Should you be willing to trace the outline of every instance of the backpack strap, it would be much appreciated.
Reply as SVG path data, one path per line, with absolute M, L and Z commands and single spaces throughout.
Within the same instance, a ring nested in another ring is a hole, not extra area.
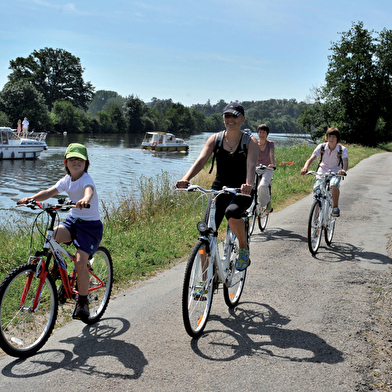
M 215 140 L 213 155 L 211 168 L 210 169 L 209 174 L 211 174 L 214 166 L 214 163 L 216 155 L 219 151 L 222 145 L 223 145 L 223 141 L 225 130 L 216 133 Z
M 209 174 L 211 174 L 214 166 L 214 163 L 216 156 L 219 152 L 219 151 L 223 144 L 223 141 L 225 130 L 224 130 L 217 133 L 216 134 L 215 140 L 214 151 L 212 160 L 212 164 L 210 169 Z M 251 136 L 249 133 L 241 131 L 243 133 L 241 139 L 241 148 L 240 153 L 246 154 L 244 155 L 247 156 L 249 141 L 250 143 Z

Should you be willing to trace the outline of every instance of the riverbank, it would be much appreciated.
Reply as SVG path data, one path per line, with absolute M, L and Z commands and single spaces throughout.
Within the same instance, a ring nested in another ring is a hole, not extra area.
M 194 206 L 195 194 L 174 191 L 174 179 L 166 172 L 162 172 L 153 177 L 141 176 L 138 181 L 137 195 L 128 193 L 118 194 L 113 203 L 102 203 L 101 210 L 104 223 L 104 235 L 102 243 L 110 250 L 114 263 L 114 284 L 116 289 L 120 290 L 139 280 L 144 279 L 174 263 L 186 259 L 197 238 L 197 233 L 194 214 L 202 215 L 202 205 Z M 290 147 L 277 148 L 275 153 L 277 169 L 274 174 L 272 193 L 272 202 L 275 212 L 280 210 L 300 199 L 311 192 L 313 180 L 310 176 L 300 176 L 300 170 L 306 160 L 311 154 L 315 147 L 303 144 Z M 28 259 L 30 246 L 31 216 L 18 220 L 14 225 L 3 223 L 0 228 L 0 279 L 4 276 L 10 269 Z M 354 167 L 357 163 L 373 154 L 388 151 L 391 145 L 380 148 L 372 148 L 349 145 L 349 167 Z M 208 175 L 209 164 L 193 181 L 207 187 L 212 183 L 213 174 Z M 40 238 L 35 237 L 34 246 L 40 247 Z M 314 162 L 312 168 L 316 170 L 318 162 Z

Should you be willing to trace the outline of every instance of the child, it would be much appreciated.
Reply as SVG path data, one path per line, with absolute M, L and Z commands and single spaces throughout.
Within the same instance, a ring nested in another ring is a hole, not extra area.
M 339 144 L 341 137 L 340 131 L 336 127 L 332 127 L 327 130 L 325 138 L 326 142 L 318 145 L 313 152 L 310 158 L 306 161 L 304 166 L 301 170 L 301 174 L 305 175 L 313 161 L 321 156 L 321 158 L 317 172 L 320 174 L 326 174 L 330 170 L 344 176 L 348 169 L 348 153 L 347 149 Z M 331 181 L 331 186 L 333 202 L 333 207 L 332 216 L 336 217 L 340 217 L 340 210 L 338 206 L 340 193 L 340 183 L 341 177 L 334 177 Z M 313 188 L 316 190 L 319 185 L 319 181 L 317 178 Z
M 100 243 L 103 233 L 103 226 L 100 219 L 98 195 L 95 186 L 94 182 L 89 174 L 87 173 L 89 165 L 87 150 L 85 146 L 77 143 L 72 143 L 68 147 L 65 153 L 64 165 L 67 175 L 58 181 L 55 185 L 32 196 L 20 199 L 19 204 L 25 204 L 28 199 L 34 199 L 37 201 L 43 201 L 56 195 L 63 192 L 67 192 L 71 200 L 75 203 L 78 208 L 73 208 L 70 215 L 60 225 L 55 228 L 53 236 L 59 243 L 66 242 L 73 242 L 77 248 L 75 259 L 75 265 L 77 276 L 78 288 L 79 294 L 73 315 L 73 319 L 78 319 L 83 321 L 87 321 L 89 314 L 88 290 L 89 286 L 89 276 L 87 265 L 89 256 L 95 253 Z M 90 208 L 83 208 L 90 204 Z

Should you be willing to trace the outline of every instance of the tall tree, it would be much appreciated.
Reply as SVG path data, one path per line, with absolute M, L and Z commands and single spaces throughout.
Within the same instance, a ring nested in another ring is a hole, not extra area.
M 45 48 L 38 51 L 34 50 L 27 58 L 20 57 L 10 61 L 10 68 L 12 72 L 8 77 L 11 82 L 22 80 L 29 82 L 44 96 L 47 105 L 50 111 L 55 101 L 63 99 L 69 101 L 76 107 L 86 110 L 93 96 L 94 88 L 90 82 L 84 82 L 83 77 L 84 70 L 81 65 L 79 58 L 62 49 Z
M 149 110 L 147 106 L 141 99 L 136 96 L 132 95 L 127 98 L 124 104 L 123 108 L 124 116 L 128 119 L 129 127 L 129 133 L 141 133 L 145 131 L 145 121 L 149 114 Z
M 18 119 L 22 119 L 26 116 L 30 123 L 30 129 L 44 130 L 50 128 L 50 122 L 48 110 L 43 95 L 37 91 L 34 86 L 22 80 L 13 83 L 8 82 L 0 93 L 0 110 L 6 113 L 8 117 L 12 122 L 12 126 L 16 127 Z

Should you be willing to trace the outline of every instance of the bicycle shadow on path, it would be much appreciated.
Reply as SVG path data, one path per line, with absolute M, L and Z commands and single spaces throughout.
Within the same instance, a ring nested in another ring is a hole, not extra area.
M 315 255 L 308 254 L 312 257 L 318 260 L 332 262 L 355 261 L 366 261 L 371 264 L 376 265 L 387 265 L 392 264 L 392 259 L 387 255 L 372 251 L 366 251 L 363 247 L 359 247 L 351 244 L 337 241 L 328 246 L 323 242 L 324 236 L 317 254 Z M 262 232 L 254 233 L 251 238 L 251 244 L 259 244 L 271 241 L 282 241 L 303 242 L 305 247 L 307 244 L 307 237 L 297 234 L 294 232 L 286 229 L 278 228 L 273 228 Z
M 212 327 L 214 323 L 223 324 L 226 329 L 207 329 L 200 338 L 191 340 L 191 347 L 198 356 L 213 361 L 232 361 L 241 357 L 256 356 L 267 356 L 297 362 L 304 362 L 336 364 L 344 361 L 343 353 L 330 345 L 324 340 L 313 333 L 297 329 L 293 330 L 282 328 L 289 323 L 290 319 L 281 315 L 269 305 L 255 302 L 245 302 L 240 304 L 234 309 L 229 310 L 230 316 L 226 318 L 214 315 L 210 315 L 208 326 Z
M 106 318 L 91 326 L 86 325 L 79 336 L 71 337 L 58 342 L 75 346 L 71 351 L 63 349 L 45 350 L 40 351 L 35 355 L 26 359 L 17 359 L 3 368 L 1 375 L 12 378 L 25 378 L 41 376 L 59 369 L 63 369 L 90 375 L 100 376 L 106 378 L 129 379 L 138 379 L 142 374 L 144 369 L 148 362 L 139 348 L 132 344 L 113 338 L 123 334 L 131 328 L 129 321 L 122 318 Z M 119 372 L 118 367 L 113 366 L 113 362 L 120 362 L 123 366 L 123 370 Z M 101 359 L 106 356 L 106 360 Z

